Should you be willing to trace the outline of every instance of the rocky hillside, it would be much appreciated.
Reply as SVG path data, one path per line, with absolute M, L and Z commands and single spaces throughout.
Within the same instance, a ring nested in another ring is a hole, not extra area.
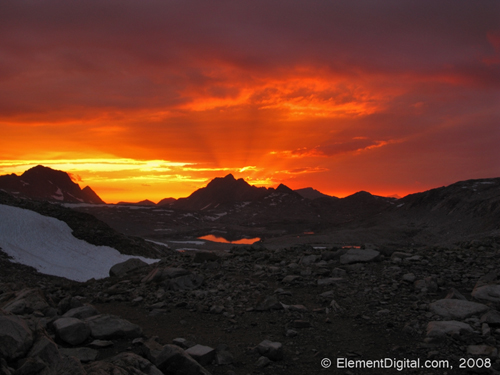
M 7 193 L 0 191 L 0 204 L 12 206 L 27 209 L 49 217 L 53 217 L 67 223 L 72 230 L 72 233 L 76 238 L 84 240 L 91 244 L 98 246 L 108 246 L 114 248 L 123 254 L 134 255 L 138 255 L 150 258 L 157 258 L 163 256 L 169 252 L 164 246 L 159 246 L 146 241 L 142 238 L 127 236 L 112 229 L 109 225 L 86 213 L 76 211 L 59 205 L 44 201 L 39 201 L 15 197 Z
M 0 188 L 16 196 L 39 200 L 74 203 L 85 203 L 104 204 L 101 198 L 88 186 L 82 189 L 79 185 L 72 181 L 69 175 L 65 172 L 38 165 L 26 171 L 20 176 L 13 174 L 0 176 Z

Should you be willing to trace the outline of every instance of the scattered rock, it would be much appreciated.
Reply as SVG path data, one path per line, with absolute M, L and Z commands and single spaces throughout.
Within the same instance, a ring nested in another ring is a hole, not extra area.
M 349 249 L 345 254 L 340 257 L 340 264 L 348 264 L 362 262 L 370 262 L 376 260 L 380 255 L 379 251 L 368 249 Z
M 259 354 L 263 356 L 268 358 L 273 361 L 277 361 L 283 359 L 283 348 L 281 343 L 277 342 L 273 342 L 269 340 L 264 340 L 256 348 Z
M 443 299 L 434 302 L 429 305 L 430 311 L 447 319 L 457 319 L 461 320 L 473 315 L 481 314 L 488 310 L 488 306 L 478 303 L 461 300 L 451 299 Z

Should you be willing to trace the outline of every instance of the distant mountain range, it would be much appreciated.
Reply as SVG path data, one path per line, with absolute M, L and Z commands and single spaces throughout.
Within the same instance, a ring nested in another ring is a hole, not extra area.
M 362 191 L 343 198 L 329 196 L 311 188 L 293 190 L 282 184 L 275 188 L 256 187 L 230 174 L 212 180 L 206 186 L 195 191 L 188 197 L 179 199 L 167 198 L 156 204 L 147 200 L 135 203 L 121 202 L 116 206 L 139 205 L 152 208 L 161 206 L 170 208 L 168 214 L 163 210 L 157 210 L 161 218 L 139 216 L 139 211 L 150 214 L 155 210 L 133 210 L 133 216 L 125 217 L 122 210 L 118 216 L 112 205 L 92 205 L 85 209 L 128 233 L 131 226 L 144 232 L 153 231 L 155 235 L 168 229 L 169 235 L 191 233 L 205 234 L 208 230 L 264 236 L 299 235 L 305 233 L 322 233 L 347 242 L 354 242 L 363 239 L 368 242 L 381 240 L 409 243 L 435 243 L 446 240 L 473 238 L 479 234 L 500 240 L 500 178 L 470 180 L 458 182 L 451 185 L 409 195 L 400 199 L 378 196 Z M 15 197 L 62 203 L 104 203 L 90 187 L 80 188 L 67 173 L 38 165 L 20 175 L 0 175 L 0 189 Z M 158 228 L 157 220 L 163 222 Z
M 71 180 L 70 176 L 65 172 L 38 165 L 26 171 L 20 176 L 13 174 L 0 176 L 0 189 L 16 196 L 39 200 L 73 203 L 83 203 L 104 204 L 105 202 L 88 186 L 81 189 L 79 185 Z

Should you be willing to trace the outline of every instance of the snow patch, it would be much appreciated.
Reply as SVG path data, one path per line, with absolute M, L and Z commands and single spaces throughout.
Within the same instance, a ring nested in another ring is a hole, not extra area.
M 0 248 L 11 257 L 15 262 L 34 267 L 41 273 L 58 276 L 77 281 L 85 281 L 93 278 L 98 279 L 108 277 L 110 268 L 114 265 L 132 258 L 139 258 L 149 264 L 157 262 L 159 260 L 121 254 L 116 249 L 106 246 L 96 246 L 74 237 L 71 228 L 64 222 L 54 218 L 41 215 L 33 211 L 4 205 L 0 205 Z

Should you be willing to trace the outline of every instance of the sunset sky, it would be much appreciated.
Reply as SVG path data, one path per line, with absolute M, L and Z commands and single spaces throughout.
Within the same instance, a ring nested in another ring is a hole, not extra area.
M 20 173 L 37 163 L 70 172 L 81 186 L 89 185 L 107 202 L 149 200 L 186 196 L 213 178 L 231 173 L 259 186 L 276 186 L 281 182 L 294 189 L 311 186 L 325 193 L 341 197 L 363 189 L 379 195 L 404 195 L 467 179 L 500 177 L 500 0 L 403 1 L 249 0 L 105 0 L 5 0 L 0 2 L 0 174 Z

